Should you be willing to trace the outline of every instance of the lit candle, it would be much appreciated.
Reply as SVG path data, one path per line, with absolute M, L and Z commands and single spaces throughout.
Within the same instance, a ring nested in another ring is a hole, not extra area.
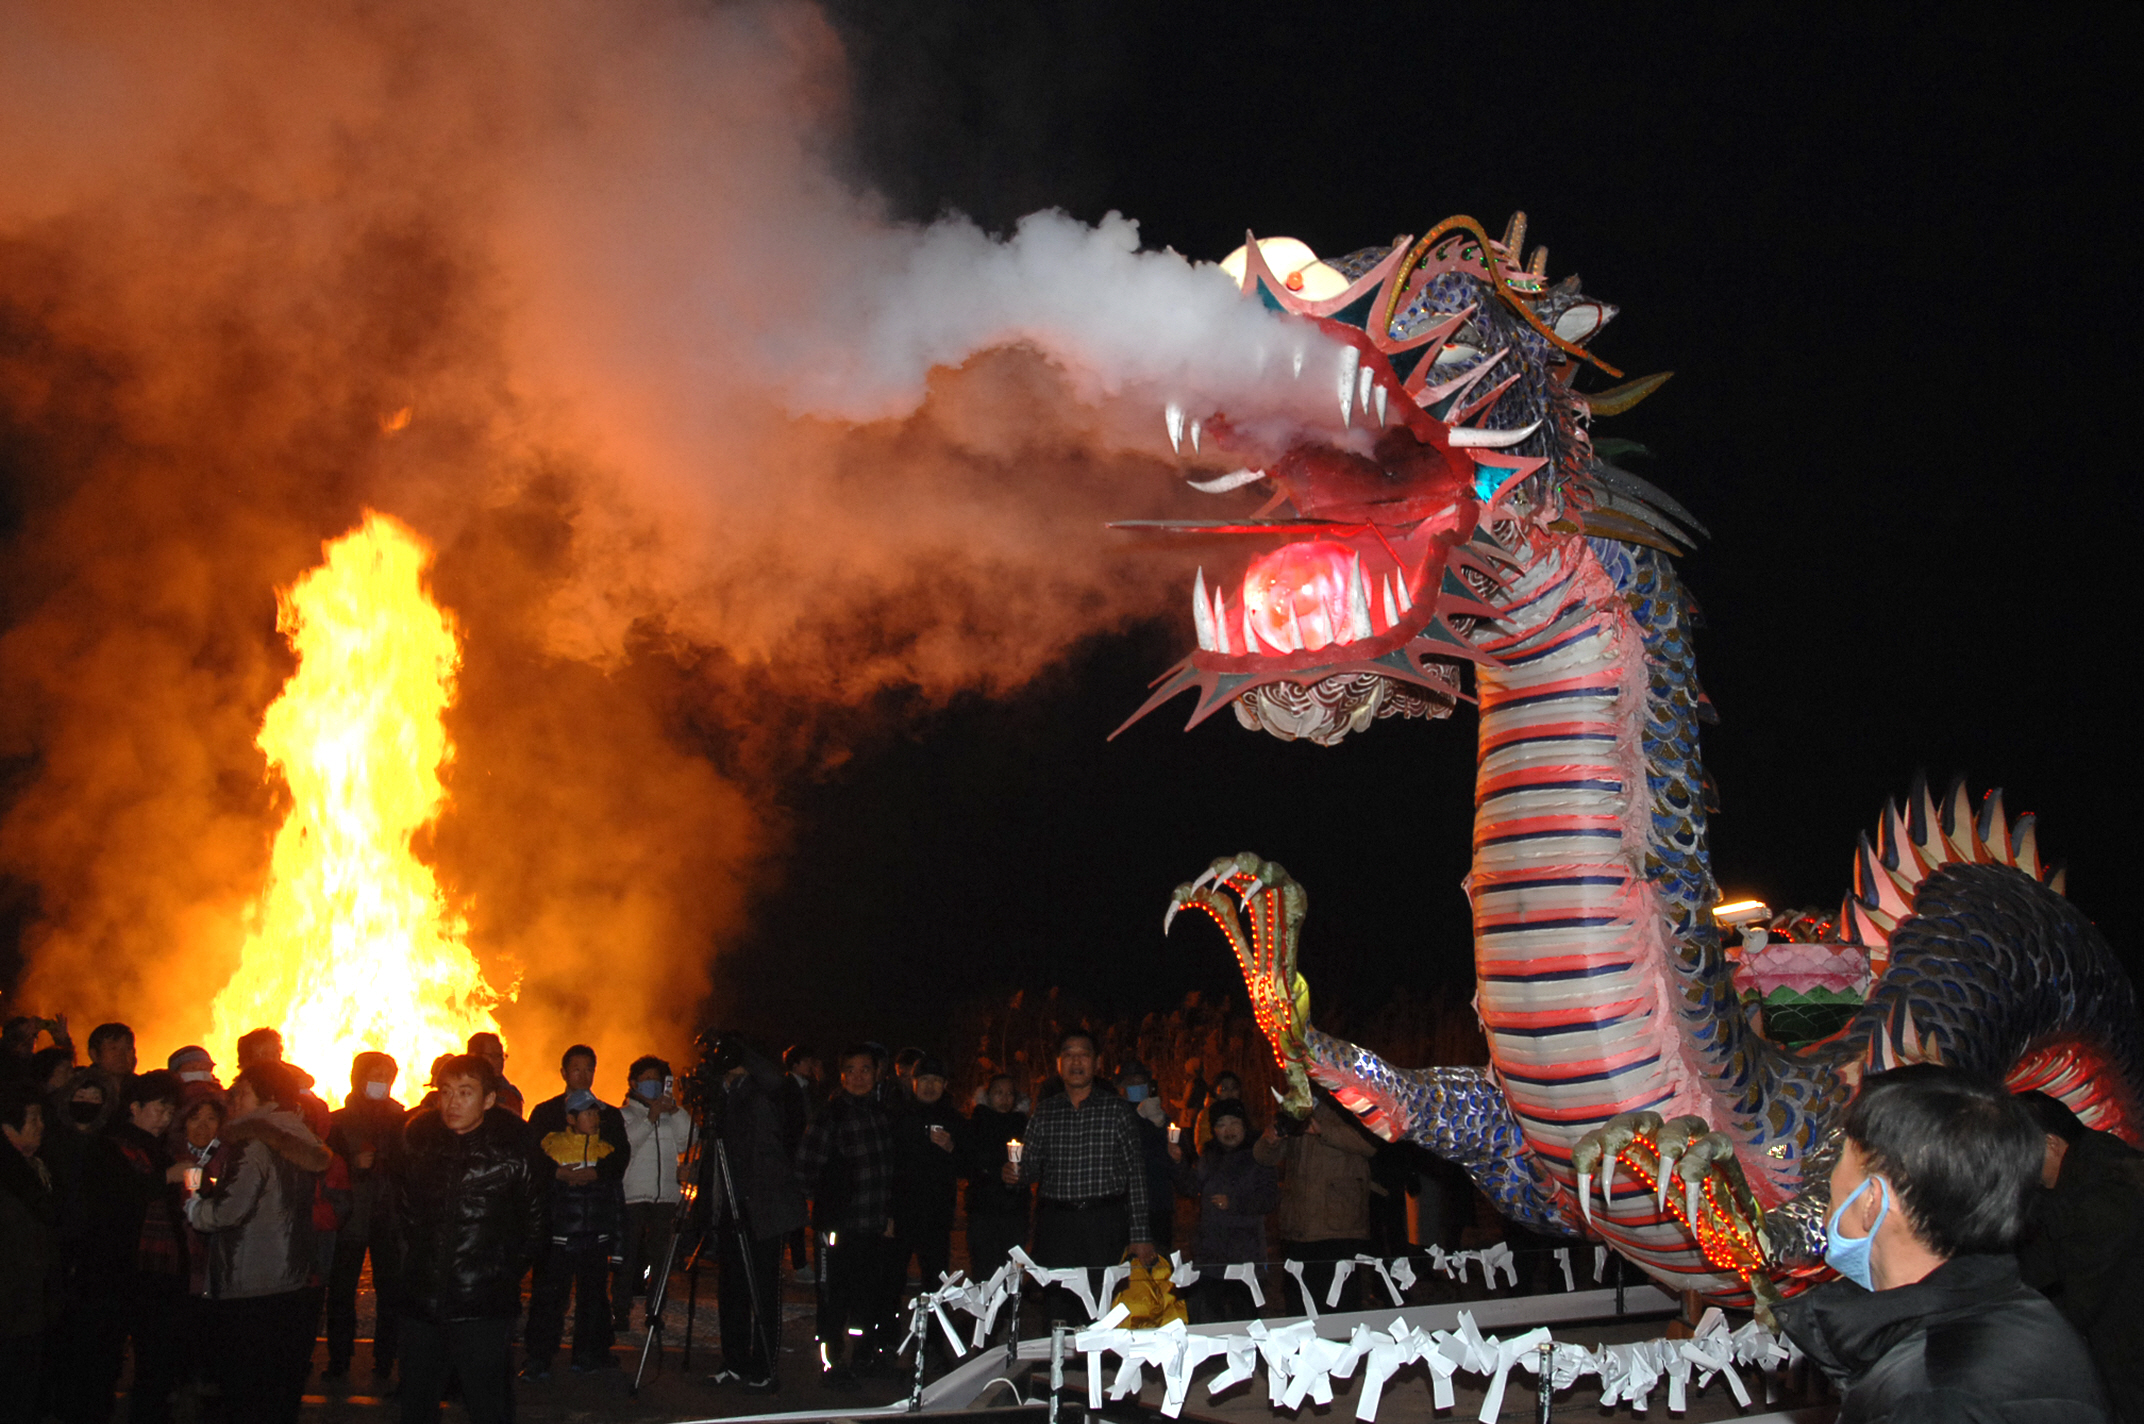
M 1172 1122 L 1167 1129 L 1169 1143 L 1173 1145 L 1180 1143 L 1181 1128 Z
M 1018 1167 L 1021 1163 L 1024 1142 L 1017 1138 L 1008 1140 L 1007 1147 L 1008 1160 L 1014 1167 Z

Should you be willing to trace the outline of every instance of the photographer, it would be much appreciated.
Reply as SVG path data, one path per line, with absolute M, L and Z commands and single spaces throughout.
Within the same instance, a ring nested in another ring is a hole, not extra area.
M 667 1061 L 650 1055 L 635 1060 L 628 1070 L 629 1090 L 619 1112 L 630 1151 L 624 1174 L 625 1229 L 620 1265 L 612 1290 L 615 1328 L 628 1331 L 633 1294 L 644 1289 L 651 1302 L 657 1293 L 651 1273 L 662 1268 L 666 1247 L 673 1233 L 683 1181 L 681 1160 L 691 1135 L 689 1116 L 675 1099 L 675 1079 Z
M 720 1309 L 724 1362 L 715 1381 L 741 1380 L 746 1392 L 772 1394 L 780 1389 L 777 1373 L 781 1327 L 779 1263 L 785 1239 L 805 1222 L 804 1195 L 785 1146 L 781 1072 L 734 1033 L 722 1037 L 712 1063 L 722 1076 L 719 1097 L 709 1107 L 711 1148 L 703 1160 L 703 1179 L 720 1250 Z
M 1277 1122 L 1254 1144 L 1256 1162 L 1280 1170 L 1281 1188 L 1278 1222 L 1282 1257 L 1305 1263 L 1302 1289 L 1291 1276 L 1286 1282 L 1291 1313 L 1306 1313 L 1301 1292 L 1308 1288 L 1322 1301 L 1334 1270 L 1332 1262 L 1351 1258 L 1370 1249 L 1370 1165 L 1376 1149 L 1369 1136 L 1320 1089 L 1315 1109 L 1300 1134 L 1283 1135 Z M 1360 1274 L 1345 1282 L 1338 1309 L 1360 1310 Z M 1208 1110 L 1209 1125 L 1220 1103 Z

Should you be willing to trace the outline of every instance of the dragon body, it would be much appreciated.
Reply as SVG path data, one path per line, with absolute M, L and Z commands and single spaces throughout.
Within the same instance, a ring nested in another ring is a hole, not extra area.
M 1226 267 L 1248 295 L 1317 328 L 1337 346 L 1338 430 L 1262 431 L 1241 412 L 1209 412 L 1199 422 L 1217 449 L 1256 463 L 1200 489 L 1274 488 L 1256 515 L 1196 528 L 1282 543 L 1250 560 L 1236 605 L 1201 573 L 1193 597 L 1199 649 L 1164 677 L 1140 715 L 1184 690 L 1198 693 L 1194 723 L 1228 704 L 1245 725 L 1328 744 L 1389 716 L 1449 716 L 1471 665 L 1479 722 L 1470 896 L 1478 1012 L 1490 1047 L 1488 1067 L 1399 1068 L 1314 1028 L 1295 955 L 1308 895 L 1279 867 L 1249 854 L 1219 861 L 1171 902 L 1210 915 L 1231 941 L 1299 1106 L 1318 1082 L 1386 1139 L 1410 1139 L 1462 1166 L 1507 1215 L 1544 1229 L 1602 1240 L 1668 1285 L 1732 1305 L 1758 1303 L 1821 1276 L 1825 1184 L 1841 1118 L 1864 1072 L 1932 1060 L 2056 1093 L 2090 1124 L 2136 1139 L 2144 1074 L 2132 984 L 2040 859 L 2031 817 L 2009 822 L 1997 791 L 1976 807 L 1958 785 L 1940 800 L 1920 781 L 1863 842 L 1831 940 L 1867 961 L 1867 999 L 1839 1032 L 1800 1048 L 1767 1040 L 1744 1009 L 1714 910 L 1699 729 L 1711 712 L 1694 675 L 1690 603 L 1672 565 L 1697 523 L 1668 496 L 1601 458 L 1588 427 L 1649 393 L 1664 376 L 1582 394 L 1575 378 L 1589 364 L 1619 377 L 1584 348 L 1615 310 L 1523 261 L 1523 215 L 1496 242 L 1468 219 L 1327 264 L 1296 243 L 1250 241 Z

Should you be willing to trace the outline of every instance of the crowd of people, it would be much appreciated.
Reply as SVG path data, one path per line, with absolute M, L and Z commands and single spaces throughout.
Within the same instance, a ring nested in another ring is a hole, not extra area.
M 942 1058 L 860 1042 L 828 1060 L 800 1045 L 774 1059 L 735 1034 L 709 1036 L 683 1079 L 654 1054 L 632 1061 L 619 1104 L 599 1098 L 595 1050 L 566 1048 L 556 1095 L 530 1106 L 505 1073 L 505 1046 L 488 1032 L 434 1061 L 414 1105 L 396 1098 L 402 1067 L 382 1052 L 357 1055 L 341 1107 L 331 1110 L 270 1028 L 244 1035 L 228 1085 L 207 1049 L 189 1044 L 142 1072 L 131 1029 L 100 1024 L 81 1063 L 63 1019 L 6 1022 L 0 1077 L 0 1421 L 109 1421 L 130 1347 L 129 1419 L 169 1419 L 177 1392 L 196 1387 L 206 1416 L 253 1422 L 294 1419 L 324 1331 L 326 1383 L 347 1380 L 357 1359 L 360 1283 L 369 1268 L 377 1308 L 369 1366 L 408 1420 L 434 1420 L 450 1388 L 474 1421 L 510 1419 L 516 1383 L 609 1368 L 637 1295 L 648 1327 L 681 1235 L 703 1234 L 717 1266 L 723 1383 L 761 1394 L 777 1391 L 784 1277 L 815 1288 L 819 1369 L 835 1389 L 893 1370 L 910 1273 L 929 1286 L 954 1266 L 954 1229 L 965 1214 L 965 1269 L 986 1279 L 1020 1247 L 1041 1267 L 1100 1269 L 1181 1249 L 1203 1272 L 1187 1299 L 1194 1325 L 1253 1315 L 1247 1288 L 1224 1268 L 1282 1258 L 1308 1265 L 1280 1285 L 1325 1300 L 1335 1262 L 1372 1249 L 1375 1141 L 1328 1099 L 1304 1118 L 1258 1121 L 1227 1071 L 1170 1105 L 1136 1059 L 1105 1065 L 1094 1034 L 1065 1032 L 1045 1082 L 988 1076 L 963 1111 Z M 1868 1078 L 1850 1115 L 1832 1180 L 1831 1261 L 1843 1279 L 1787 1303 L 1785 1327 L 1846 1390 L 1846 1418 L 2132 1418 L 2144 1391 L 2130 1276 L 2144 1232 L 2144 1157 L 2043 1094 L 2011 1094 L 1923 1065 Z M 1055 1287 L 1038 1304 L 1047 1319 L 1086 1322 L 1074 1293 Z M 1194 1236 L 1175 1241 L 1178 1199 L 1196 1202 Z M 2041 1412 L 1971 1411 L 2025 1398 Z

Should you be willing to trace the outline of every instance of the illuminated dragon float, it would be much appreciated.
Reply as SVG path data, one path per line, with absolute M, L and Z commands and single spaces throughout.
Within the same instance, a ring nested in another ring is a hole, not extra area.
M 1196 651 L 1162 677 L 1136 719 L 1185 691 L 1196 693 L 1193 726 L 1227 704 L 1245 726 L 1329 745 L 1383 717 L 1447 717 L 1462 700 L 1479 702 L 1479 740 L 1469 897 L 1487 1067 L 1399 1068 L 1313 1027 L 1296 957 L 1307 896 L 1282 868 L 1251 854 L 1218 861 L 1169 906 L 1206 912 L 1230 939 L 1300 1111 L 1315 1080 L 1386 1139 L 1412 1141 L 1463 1167 L 1507 1216 L 1543 1230 L 1601 1240 L 1667 1285 L 1728 1305 L 1760 1305 L 1822 1277 L 1826 1181 L 1843 1112 L 1864 1072 L 1933 1060 L 2055 1093 L 2089 1124 L 2137 1140 L 2144 1083 L 2135 992 L 2094 927 L 2062 897 L 2062 876 L 2041 865 L 2032 817 L 2006 818 L 1998 791 L 1974 806 L 1961 784 L 1939 798 L 1920 783 L 1862 839 L 1842 909 L 1817 932 L 1775 944 L 1760 930 L 1729 946 L 1716 919 L 1698 726 L 1712 716 L 1693 672 L 1690 603 L 1672 564 L 1701 528 L 1672 498 L 1608 461 L 1618 447 L 1590 438 L 1591 421 L 1631 407 L 1666 376 L 1627 381 L 1587 348 L 1616 309 L 1547 274 L 1545 249 L 1525 253 L 1522 214 L 1496 240 L 1469 218 L 1327 262 L 1290 238 L 1248 242 L 1222 266 L 1246 295 L 1337 342 L 1295 373 L 1330 390 L 1328 429 L 1253 420 L 1248 412 L 1166 410 L 1170 436 L 1184 454 L 1243 466 L 1192 481 L 1201 490 L 1264 503 L 1240 517 L 1162 527 L 1267 543 L 1238 582 L 1193 585 Z M 1762 982 L 1772 977 L 1853 988 L 1842 1028 L 1800 1046 L 1767 1039 L 1736 983 Z

